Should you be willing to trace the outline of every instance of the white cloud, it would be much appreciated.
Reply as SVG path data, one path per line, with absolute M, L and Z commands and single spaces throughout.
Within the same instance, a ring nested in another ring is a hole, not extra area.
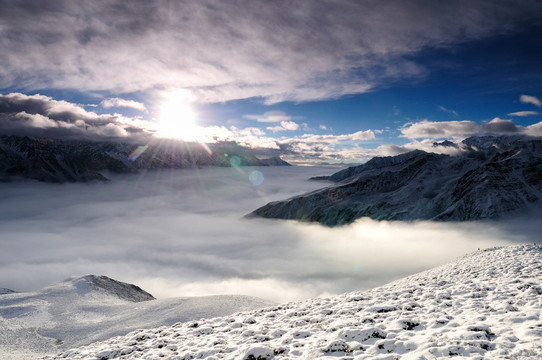
M 542 122 L 538 122 L 538 123 L 530 125 L 525 127 L 523 132 L 527 135 L 535 137 L 542 137 Z
M 247 114 L 242 117 L 251 120 L 253 120 L 264 123 L 271 123 L 289 121 L 293 118 L 285 113 L 286 112 L 280 111 L 275 111 L 269 111 L 259 115 L 255 114 Z
M 146 108 L 144 104 L 140 102 L 137 102 L 133 100 L 128 100 L 120 98 L 107 98 L 109 99 L 105 99 L 99 104 L 104 108 L 121 107 L 128 108 L 132 108 L 141 111 L 146 111 Z
M 279 126 L 269 127 L 265 128 L 273 132 L 290 131 L 294 131 L 299 129 L 299 125 L 296 123 L 292 121 L 281 121 L 280 125 Z
M 439 106 L 439 109 L 444 112 L 452 114 L 455 116 L 458 116 L 458 114 L 455 110 L 451 110 L 446 108 L 443 106 Z
M 538 107 L 542 107 L 542 103 L 537 97 L 533 96 L 525 95 L 521 95 L 520 97 L 520 101 L 523 103 L 527 103 L 532 104 Z
M 510 116 L 517 116 L 521 117 L 530 116 L 539 115 L 540 113 L 536 111 L 518 111 L 520 112 L 515 112 L 507 114 Z
M 302 164 L 311 164 L 322 162 L 363 162 L 374 156 L 374 151 L 365 149 L 359 146 L 360 142 L 365 142 L 375 139 L 375 133 L 371 130 L 366 130 L 349 134 L 335 135 L 324 135 L 306 134 L 294 137 L 286 137 L 280 138 L 277 142 L 285 154 L 287 159 L 293 163 Z
M 114 1 L 94 3 L 70 1 L 61 4 L 23 0 L 5 4 L 2 14 L 9 17 L 0 30 L 0 88 L 17 87 L 27 89 L 59 88 L 86 91 L 114 91 L 118 93 L 165 91 L 176 88 L 188 89 L 200 102 L 220 102 L 237 99 L 258 97 L 267 103 L 327 99 L 369 91 L 391 80 L 426 76 L 428 70 L 411 59 L 425 49 L 447 47 L 470 40 L 490 36 L 500 31 L 510 31 L 541 13 L 541 4 L 534 2 L 508 3 L 496 5 L 483 2 L 454 2 L 445 4 L 399 1 L 390 3 L 317 1 L 291 2 L 284 1 L 242 2 L 174 1 L 167 6 L 155 1 Z

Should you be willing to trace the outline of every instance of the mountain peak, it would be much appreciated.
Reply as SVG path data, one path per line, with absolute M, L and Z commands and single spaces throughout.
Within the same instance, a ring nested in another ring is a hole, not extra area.
M 81 277 L 69 278 L 63 282 L 74 286 L 78 294 L 85 294 L 94 291 L 99 291 L 107 293 L 107 294 L 116 296 L 121 299 L 132 302 L 141 302 L 155 299 L 152 295 L 143 290 L 139 287 L 135 285 L 118 281 L 105 276 L 90 275 L 86 275 Z
M 2 295 L 16 293 L 16 292 L 10 289 L 4 288 L 0 288 L 0 295 Z

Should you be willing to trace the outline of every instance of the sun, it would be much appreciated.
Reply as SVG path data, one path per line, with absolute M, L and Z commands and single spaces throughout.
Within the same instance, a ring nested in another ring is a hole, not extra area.
M 163 137 L 179 139 L 186 141 L 197 141 L 201 129 L 196 125 L 196 114 L 188 103 L 173 99 L 169 99 L 162 104 L 157 123 L 158 134 Z

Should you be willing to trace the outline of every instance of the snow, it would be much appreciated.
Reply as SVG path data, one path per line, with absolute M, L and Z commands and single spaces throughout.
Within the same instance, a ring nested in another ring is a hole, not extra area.
M 368 291 L 347 293 L 334 297 L 313 299 L 219 317 L 187 322 L 148 330 L 137 330 L 126 335 L 64 352 L 44 359 L 241 359 L 251 360 L 260 359 L 432 359 L 455 356 L 477 359 L 533 359 L 542 354 L 542 248 L 536 245 L 521 245 L 477 251 L 454 262 L 391 283 Z
M 63 282 L 49 286 L 37 292 L 5 294 L 0 297 L 0 359 L 22 359 L 35 358 L 106 339 L 118 335 L 123 335 L 133 330 L 174 324 L 178 322 L 225 315 L 240 311 L 264 307 L 273 303 L 246 296 L 236 296 L 232 295 L 184 298 L 174 298 L 157 300 L 140 288 L 102 276 L 89 275 L 68 279 Z
M 542 164 L 540 160 L 542 153 L 542 140 L 523 137 L 478 137 L 465 140 L 463 144 L 471 146 L 457 156 L 429 153 L 419 150 L 391 157 L 375 157 L 365 164 L 340 171 L 330 176 L 315 178 L 334 181 L 333 185 L 285 200 L 271 202 L 253 211 L 247 217 L 257 217 L 314 221 L 330 226 L 345 225 L 363 217 L 379 220 L 417 220 L 460 221 L 507 218 L 533 213 L 542 206 Z

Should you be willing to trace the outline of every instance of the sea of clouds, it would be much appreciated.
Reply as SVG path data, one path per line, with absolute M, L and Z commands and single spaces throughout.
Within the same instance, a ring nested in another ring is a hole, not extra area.
M 311 176 L 332 174 L 338 169 L 330 167 L 275 167 L 253 168 L 238 167 L 156 171 L 137 174 L 111 176 L 111 181 L 103 183 L 48 184 L 29 181 L 6 183 L 0 185 L 0 286 L 18 291 L 35 290 L 68 277 L 89 274 L 105 275 L 118 280 L 136 284 L 159 298 L 219 294 L 245 294 L 282 302 L 369 288 L 445 263 L 476 249 L 522 242 L 535 242 L 542 227 L 537 221 L 444 223 L 426 222 L 392 222 L 361 219 L 349 226 L 329 228 L 316 224 L 260 219 L 247 219 L 242 216 L 270 201 L 282 199 L 322 187 L 325 183 L 306 180 Z

